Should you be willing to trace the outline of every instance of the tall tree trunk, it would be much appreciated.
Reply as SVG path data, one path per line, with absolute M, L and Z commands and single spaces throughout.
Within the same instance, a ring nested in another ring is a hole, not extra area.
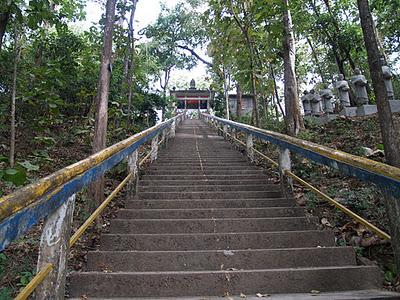
M 309 44 L 312 54 L 313 58 L 318 70 L 318 72 L 321 78 L 322 82 L 326 82 L 326 80 L 320 64 L 319 61 L 318 56 L 312 43 L 309 37 L 307 35 L 306 38 L 308 44 Z
M 332 36 L 329 32 L 327 28 L 323 27 L 322 30 L 326 36 L 331 46 L 331 49 L 335 58 L 336 64 L 338 68 L 339 73 L 344 75 L 346 79 L 346 72 L 344 66 L 344 58 L 342 58 L 340 54 L 341 51 L 340 46 L 337 41 L 336 35 Z M 317 6 L 314 1 L 310 0 L 309 2 L 314 12 L 319 19 L 321 16 L 318 10 Z
M 224 68 L 224 87 L 225 105 L 225 117 L 228 121 L 230 118 L 229 99 L 229 93 L 230 79 L 230 75 Z
M 368 62 L 378 109 L 378 115 L 385 152 L 386 160 L 388 164 L 398 167 L 400 167 L 400 149 L 399 128 L 396 128 L 391 111 L 383 78 L 382 69 L 381 54 L 379 51 L 372 15 L 369 6 L 368 0 L 357 0 L 363 34 L 368 57 Z M 392 246 L 394 250 L 397 271 L 399 274 L 400 268 L 400 198 L 385 196 L 385 203 L 391 226 Z
M 133 84 L 134 62 L 134 18 L 136 11 L 137 4 L 138 0 L 132 0 L 132 5 L 130 17 L 129 21 L 128 44 L 128 48 L 126 62 L 126 77 L 128 97 L 128 109 L 127 124 L 128 128 L 130 127 L 132 118 L 131 111 L 132 102 Z
M 10 163 L 10 167 L 13 168 L 15 164 L 15 138 L 16 124 L 15 126 L 16 120 L 16 103 L 17 81 L 17 68 L 19 61 L 20 53 L 18 43 L 19 43 L 18 38 L 17 22 L 15 22 L 14 39 L 14 59 L 13 82 L 12 88 L 11 107 L 11 117 L 10 140 L 10 155 L 9 159 Z
M 106 147 L 107 137 L 108 107 L 109 88 L 111 75 L 112 42 L 115 13 L 116 0 L 107 0 L 106 7 L 106 17 L 104 31 L 103 48 L 97 94 L 97 102 L 95 124 L 95 128 L 93 144 L 93 153 L 101 151 Z M 91 187 L 92 205 L 94 206 L 103 201 L 104 197 L 104 177 L 102 177 L 93 183 Z
M 285 119 L 285 112 L 282 107 L 279 95 L 276 81 L 275 72 L 273 67 L 271 64 L 270 68 L 271 72 L 271 76 L 273 80 L 274 86 L 274 91 L 276 100 L 282 115 Z
M 168 66 L 164 71 L 164 85 L 160 76 L 160 87 L 162 88 L 164 97 L 163 99 L 164 101 L 162 108 L 162 121 L 166 120 L 165 119 L 166 109 L 167 104 L 166 101 L 167 98 L 166 95 L 168 87 L 172 69 L 172 66 Z
M 292 27 L 292 23 L 291 14 L 288 5 L 289 5 L 288 0 L 283 0 L 284 6 L 284 39 L 283 43 L 284 53 L 284 87 L 285 103 L 286 115 L 285 122 L 286 120 L 287 133 L 290 135 L 297 135 L 297 134 L 303 126 L 302 118 L 300 114 L 298 93 L 297 88 L 297 82 L 295 70 L 295 54 L 296 54 L 294 37 Z
M 8 22 L 11 14 L 10 11 L 8 11 L 0 13 L 0 49 L 1 51 L 2 47 L 4 36 L 6 32 Z
M 261 126 L 260 122 L 259 111 L 259 102 L 257 88 L 255 65 L 255 60 L 256 52 L 254 48 L 253 41 L 250 36 L 249 29 L 248 25 L 243 25 L 239 17 L 235 12 L 234 7 L 233 0 L 230 0 L 230 11 L 235 21 L 242 33 L 246 43 L 246 45 L 249 51 L 250 65 L 251 89 L 253 96 L 252 124 L 257 127 Z M 246 19 L 247 13 L 245 9 L 244 3 L 240 3 L 242 4 L 242 11 Z
M 255 71 L 251 71 L 251 88 L 253 96 L 253 105 L 252 118 L 252 122 L 254 126 L 259 127 L 261 126 L 260 122 L 259 113 L 259 104 L 257 88 L 256 81 L 256 77 L 254 72 Z M 253 66 L 250 68 L 253 70 Z
M 243 95 L 239 84 L 237 84 L 236 87 L 236 93 L 237 103 L 236 114 L 238 118 L 240 118 L 242 114 L 242 95 Z

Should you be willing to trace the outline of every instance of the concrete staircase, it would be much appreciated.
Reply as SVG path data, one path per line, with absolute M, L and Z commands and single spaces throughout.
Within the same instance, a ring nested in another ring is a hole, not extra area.
M 302 208 L 296 206 L 292 199 L 283 198 L 279 185 L 273 184 L 260 169 L 248 162 L 246 158 L 199 120 L 186 120 L 178 130 L 176 138 L 170 142 L 167 149 L 160 152 L 157 162 L 151 165 L 140 179 L 138 199 L 131 199 L 125 209 L 120 210 L 117 219 L 111 221 L 110 232 L 101 236 L 100 250 L 88 254 L 87 271 L 72 273 L 70 277 L 70 297 L 108 298 L 176 297 L 217 296 L 239 295 L 243 293 L 249 297 L 258 294 L 304 293 L 309 296 L 311 291 L 331 292 L 376 289 L 382 284 L 377 266 L 357 266 L 354 249 L 347 247 L 336 247 L 333 231 L 317 230 L 317 218 L 306 216 Z M 377 291 L 351 292 L 346 299 L 360 299 L 386 297 L 385 293 Z M 335 293 L 325 299 L 339 299 L 340 293 Z

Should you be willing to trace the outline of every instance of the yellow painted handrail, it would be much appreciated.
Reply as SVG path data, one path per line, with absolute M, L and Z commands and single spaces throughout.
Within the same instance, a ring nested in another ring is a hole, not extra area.
M 296 181 L 309 189 L 320 197 L 327 201 L 347 215 L 363 225 L 374 233 L 378 236 L 386 240 L 390 240 L 391 236 L 377 227 L 360 216 L 344 206 L 318 189 L 314 186 L 304 180 L 296 175 L 292 172 L 288 170 L 284 170 L 285 174 L 286 175 L 292 178 Z M 279 164 L 261 152 L 254 148 L 251 149 L 264 159 L 271 163 L 275 167 L 279 167 Z M 228 133 L 225 134 L 236 140 L 237 139 Z M 247 146 L 242 141 L 238 140 L 243 146 Z
M 85 159 L 64 168 L 48 176 L 41 179 L 37 182 L 24 187 L 10 194 L 0 198 L 0 221 L 15 213 L 33 203 L 42 196 L 51 191 L 51 194 L 55 194 L 61 186 L 70 180 L 104 161 L 121 150 L 125 149 L 137 141 L 149 135 L 160 128 L 182 116 L 180 115 L 175 117 L 139 133 L 107 148 Z
M 28 299 L 28 298 L 36 288 L 47 276 L 52 270 L 54 266 L 53 265 L 49 263 L 39 272 L 34 276 L 34 277 L 14 299 L 15 300 L 23 300 Z
M 132 177 L 134 173 L 129 173 L 124 179 L 116 188 L 102 203 L 79 228 L 73 235 L 70 239 L 69 243 L 69 247 L 72 247 L 86 231 L 89 227 L 95 220 L 104 210 L 109 204 L 128 182 Z M 54 267 L 53 265 L 49 263 L 33 277 L 33 278 L 20 292 L 14 300 L 24 300 L 28 298 L 33 292 L 36 288 L 48 275 Z M 148 158 L 152 151 L 151 151 L 140 161 L 139 166 L 143 164 Z
M 208 117 L 229 125 L 229 124 L 246 129 L 264 134 L 266 135 L 299 147 L 308 150 L 312 151 L 334 160 L 382 175 L 395 180 L 400 181 L 400 169 L 389 165 L 365 158 L 354 155 L 338 150 L 303 140 L 283 134 L 267 130 L 262 129 L 249 125 L 227 120 L 206 114 L 202 114 Z

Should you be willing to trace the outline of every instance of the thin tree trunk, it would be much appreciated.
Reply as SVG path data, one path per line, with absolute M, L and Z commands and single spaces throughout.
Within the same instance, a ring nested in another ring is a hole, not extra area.
M 9 159 L 10 163 L 10 167 L 13 168 L 15 164 L 15 138 L 16 124 L 15 126 L 16 120 L 16 102 L 17 80 L 17 68 L 19 61 L 20 53 L 18 43 L 19 43 L 18 38 L 18 32 L 16 24 L 18 22 L 15 22 L 14 39 L 14 59 L 13 82 L 12 88 L 11 107 L 11 114 L 10 147 L 10 155 Z
M 93 144 L 93 153 L 101 151 L 106 147 L 107 137 L 108 107 L 109 87 L 111 75 L 112 42 L 115 11 L 116 0 L 107 0 L 106 7 L 106 16 L 104 32 L 103 46 L 99 80 L 97 94 L 97 102 L 95 124 L 95 128 Z M 97 181 L 93 183 L 91 187 L 92 205 L 95 206 L 104 200 L 104 177 L 100 177 Z
M 134 71 L 134 18 L 136 10 L 138 0 L 132 0 L 132 6 L 129 23 L 128 42 L 128 53 L 126 71 L 127 80 L 128 100 L 128 108 L 127 125 L 129 129 L 132 117 L 131 112 L 132 101 L 133 85 L 133 79 L 132 79 Z
M 328 30 L 326 28 L 322 28 L 322 32 L 324 32 L 331 46 L 332 51 L 335 58 L 336 64 L 338 68 L 339 73 L 344 75 L 346 79 L 346 72 L 344 66 L 344 60 L 340 55 L 340 47 L 334 37 L 332 37 Z M 312 0 L 308 1 L 312 7 L 313 11 L 319 19 L 321 17 L 316 5 Z
M 276 80 L 275 74 L 272 64 L 270 68 L 271 72 L 271 76 L 273 80 L 274 86 L 274 91 L 276 100 L 283 117 L 285 118 L 285 111 L 284 111 L 282 106 L 281 103 L 279 96 Z
M 258 98 L 256 78 L 255 71 L 255 63 L 254 59 L 255 55 L 255 51 L 253 46 L 253 42 L 249 35 L 249 30 L 248 26 L 243 25 L 238 17 L 235 12 L 233 6 L 233 1 L 231 0 L 230 3 L 230 11 L 233 16 L 235 21 L 242 33 L 244 37 L 247 47 L 249 51 L 250 59 L 250 66 L 251 88 L 253 96 L 253 105 L 252 118 L 252 122 L 256 127 L 260 127 L 259 108 L 259 102 Z M 247 14 L 243 6 L 242 7 L 243 13 L 246 18 Z
M 288 0 L 283 0 L 284 6 L 284 41 L 283 45 L 284 51 L 284 79 L 286 118 L 285 117 L 286 122 L 287 132 L 290 135 L 297 135 L 303 126 L 303 124 L 300 113 L 297 86 L 297 82 L 295 70 L 295 54 L 296 54 L 294 37 L 292 27 L 292 23 L 291 14 L 288 5 L 289 5 Z
M 164 71 L 164 85 L 160 76 L 160 87 L 162 88 L 164 97 L 163 99 L 164 101 L 162 108 L 162 121 L 166 120 L 165 119 L 166 109 L 166 99 L 167 99 L 166 95 L 169 83 L 172 67 L 167 67 Z
M 240 118 L 242 114 L 242 95 L 243 95 L 239 84 L 237 84 L 236 87 L 236 91 L 237 105 L 236 114 L 238 118 Z
M 259 109 L 258 105 L 259 101 L 258 100 L 258 96 L 256 84 L 256 78 L 254 72 L 255 71 L 251 71 L 251 88 L 253 96 L 253 107 L 252 120 L 254 126 L 259 127 L 261 126 L 259 116 Z M 253 66 L 250 68 L 253 69 Z
M 378 115 L 385 152 L 386 160 L 388 164 L 398 167 L 400 167 L 400 149 L 399 128 L 396 128 L 391 111 L 383 78 L 381 57 L 375 33 L 373 20 L 368 0 L 357 0 L 363 34 L 368 57 L 368 62 L 378 109 Z M 385 201 L 387 213 L 389 217 L 390 223 L 392 241 L 392 245 L 394 252 L 397 269 L 398 273 L 400 269 L 400 198 L 385 196 Z
M 6 32 L 7 26 L 10 16 L 10 11 L 5 11 L 7 12 L 0 13 L 0 49 L 1 51 L 2 47 L 4 36 Z
M 229 73 L 225 70 L 224 71 L 224 87 L 225 105 L 225 110 L 226 110 L 225 114 L 225 118 L 228 120 L 230 119 L 229 102 L 229 93 L 230 77 Z
M 319 74 L 321 78 L 322 82 L 326 82 L 325 77 L 319 62 L 318 56 L 312 43 L 309 37 L 307 35 L 306 39 L 308 44 L 309 44 L 312 54 L 314 61 L 315 65 L 316 64 Z

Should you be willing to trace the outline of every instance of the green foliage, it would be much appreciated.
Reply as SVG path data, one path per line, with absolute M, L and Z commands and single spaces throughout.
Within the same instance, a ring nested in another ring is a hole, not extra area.
M 25 287 L 32 279 L 34 275 L 32 272 L 28 271 L 24 271 L 20 273 L 20 281 L 17 285 L 21 287 Z
M 0 300 L 11 300 L 13 299 L 11 295 L 11 290 L 9 288 L 5 287 L 1 288 L 0 289 Z
M 0 179 L 2 179 L 7 182 L 14 184 L 15 186 L 19 186 L 23 185 L 26 181 L 26 173 L 24 169 L 19 167 L 15 168 L 9 168 L 4 170 L 0 170 Z

